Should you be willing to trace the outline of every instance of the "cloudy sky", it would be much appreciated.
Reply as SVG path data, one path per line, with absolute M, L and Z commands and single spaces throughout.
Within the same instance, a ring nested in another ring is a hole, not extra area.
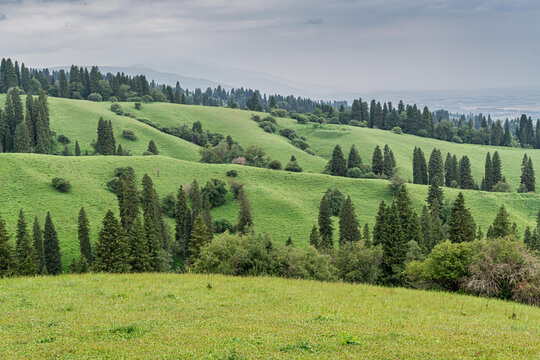
M 0 42 L 1 56 L 16 58 L 32 66 L 59 66 L 72 64 L 121 66 L 143 64 L 159 70 L 175 72 L 186 76 L 207 77 L 219 81 L 219 71 L 225 74 L 231 69 L 265 73 L 293 84 L 311 84 L 332 89 L 367 91 L 393 90 L 466 89 L 540 85 L 540 5 L 537 0 L 310 0 L 159 0 L 85 0 L 78 1 L 56 0 L 0 0 Z

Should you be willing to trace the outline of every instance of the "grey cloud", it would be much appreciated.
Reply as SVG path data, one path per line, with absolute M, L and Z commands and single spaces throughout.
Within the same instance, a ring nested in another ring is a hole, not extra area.
M 317 25 L 322 24 L 323 20 L 321 17 L 317 17 L 319 18 L 310 18 L 305 20 L 304 24 L 313 25 Z

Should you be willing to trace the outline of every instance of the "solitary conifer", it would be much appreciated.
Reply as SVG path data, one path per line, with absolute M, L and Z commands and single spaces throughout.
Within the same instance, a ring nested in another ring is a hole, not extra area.
M 238 198 L 239 204 L 238 222 L 237 226 L 240 234 L 245 234 L 253 225 L 253 219 L 251 213 L 251 207 L 244 189 L 243 186 L 240 190 Z
M 150 140 L 147 151 L 153 154 L 154 155 L 159 155 L 159 152 L 155 143 L 153 140 Z
M 474 240 L 476 235 L 476 226 L 469 210 L 465 206 L 465 201 L 462 193 L 460 192 L 452 205 L 450 217 L 448 224 L 449 227 L 448 232 L 450 241 L 454 243 L 460 243 Z
M 354 206 L 349 195 L 342 206 L 339 217 L 339 243 L 340 247 L 344 246 L 346 242 L 357 242 L 361 240 L 361 235 L 358 221 L 354 210 Z
M 319 234 L 316 225 L 314 224 L 310 234 L 310 245 L 316 248 L 317 249 L 319 249 Z
M 352 144 L 350 149 L 348 157 L 347 166 L 348 169 L 354 168 L 358 168 L 362 165 L 362 161 L 357 149 L 354 144 Z
M 90 242 L 89 225 L 88 220 L 83 206 L 79 211 L 78 220 L 78 237 L 80 250 L 81 260 L 83 257 L 88 265 L 92 265 L 94 260 L 91 246 Z

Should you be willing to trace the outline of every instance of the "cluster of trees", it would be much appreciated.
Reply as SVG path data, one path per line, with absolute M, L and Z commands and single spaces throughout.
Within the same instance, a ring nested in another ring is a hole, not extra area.
M 22 208 L 19 213 L 15 238 L 15 248 L 12 247 L 10 240 L 5 221 L 0 217 L 0 277 L 13 276 L 17 275 L 24 276 L 30 276 L 40 274 L 47 274 L 56 275 L 62 273 L 62 268 L 61 257 L 57 233 L 50 214 L 48 212 L 45 219 L 44 227 L 42 228 L 37 217 L 34 220 L 32 231 L 29 230 Z
M 344 176 L 355 178 L 370 178 L 377 177 L 390 179 L 394 175 L 396 167 L 396 162 L 392 151 L 387 144 L 384 148 L 384 154 L 378 144 L 375 148 L 372 157 L 371 166 L 364 164 L 355 145 L 351 146 L 346 160 L 339 144 L 334 147 L 332 155 L 323 173 L 335 176 Z
M 25 106 L 23 106 L 19 89 L 15 87 L 10 89 L 7 95 L 4 109 L 0 111 L 0 152 L 33 153 L 50 154 L 52 150 L 52 135 L 50 130 L 49 113 L 47 98 L 46 94 L 42 91 L 38 98 L 35 98 L 30 94 L 26 96 Z

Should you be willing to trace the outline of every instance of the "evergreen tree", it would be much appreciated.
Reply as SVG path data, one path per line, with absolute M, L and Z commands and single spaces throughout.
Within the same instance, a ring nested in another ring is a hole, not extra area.
M 28 128 L 28 133 L 30 137 L 32 147 L 36 145 L 36 128 L 35 130 L 34 125 L 36 122 L 35 116 L 36 118 L 38 114 L 34 114 L 34 102 L 33 98 L 31 94 L 28 94 L 26 98 L 26 104 L 25 102 L 26 110 L 25 122 Z
M 319 234 L 316 225 L 314 224 L 310 234 L 310 239 L 309 241 L 310 245 L 317 249 L 319 249 Z
M 370 226 L 366 223 L 363 230 L 362 236 L 363 242 L 364 240 L 364 245 L 366 248 L 370 248 L 372 244 L 371 243 L 371 237 L 369 227 Z
M 382 175 L 384 170 L 383 163 L 383 158 L 381 150 L 378 144 L 375 148 L 372 159 L 372 172 L 376 175 Z
M 361 234 L 358 220 L 355 213 L 354 206 L 349 195 L 342 206 L 339 216 L 339 243 L 340 247 L 344 246 L 346 242 L 357 242 L 361 240 Z
M 362 164 L 362 161 L 358 151 L 354 144 L 353 144 L 350 149 L 348 157 L 347 166 L 348 169 L 355 168 L 360 168 Z
M 45 261 L 44 251 L 43 244 L 43 233 L 37 217 L 35 217 L 33 225 L 33 233 L 32 235 L 34 252 L 36 256 L 37 272 L 42 273 L 46 266 Z
M 255 111 L 262 111 L 262 108 L 259 102 L 259 98 L 257 92 L 254 92 L 252 96 L 247 102 L 246 107 L 247 105 L 248 110 Z
M 426 248 L 427 253 L 431 252 L 434 246 L 441 242 L 445 239 L 445 236 L 440 215 L 440 206 L 438 200 L 435 199 L 432 204 L 430 213 L 431 223 L 430 227 L 430 231 L 428 239 L 424 239 L 424 243 Z
M 509 220 L 509 216 L 504 206 L 505 205 L 501 205 L 497 214 L 490 229 L 487 234 L 487 239 L 506 237 L 512 234 L 512 229 L 511 224 Z
M 86 263 L 89 265 L 93 265 L 93 254 L 90 241 L 90 235 L 89 224 L 84 207 L 81 207 L 78 217 L 78 236 L 81 259 L 85 259 Z
M 399 285 L 401 282 L 401 274 L 404 268 L 404 264 L 406 259 L 407 243 L 404 233 L 406 231 L 402 226 L 398 208 L 396 202 L 393 202 L 388 208 L 385 221 L 387 229 L 385 236 L 382 239 L 383 259 L 381 267 L 383 275 L 383 282 L 386 284 L 390 284 Z
M 448 231 L 450 241 L 454 243 L 460 243 L 474 240 L 476 236 L 476 226 L 473 218 L 468 208 L 465 207 L 465 201 L 462 193 L 460 192 L 452 205 L 450 217 L 448 224 L 449 228 Z
M 163 264 L 161 256 L 162 252 L 162 247 L 158 232 L 156 228 L 154 220 L 149 212 L 145 212 L 143 219 L 144 233 L 146 244 L 148 248 L 149 271 L 154 271 L 158 272 L 162 270 Z
M 146 240 L 143 223 L 139 214 L 137 215 L 127 232 L 127 236 L 129 249 L 129 263 L 132 272 L 143 272 L 152 270 L 150 262 L 150 255 L 147 241 Z
M 81 152 L 80 147 L 78 141 L 76 141 L 75 146 L 75 156 L 81 156 Z
M 251 212 L 251 206 L 247 197 L 247 195 L 243 187 L 242 187 L 239 192 L 238 198 L 237 199 L 239 203 L 239 208 L 237 229 L 240 234 L 246 234 L 251 227 L 252 229 L 253 223 L 253 218 Z
M 195 179 L 191 185 L 191 189 L 189 194 L 192 211 L 192 218 L 195 219 L 198 215 L 202 213 L 203 207 L 203 203 L 202 194 L 198 183 Z
M 117 196 L 122 227 L 127 231 L 131 226 L 139 214 L 139 194 L 136 185 L 134 174 L 128 174 L 128 175 L 120 177 L 118 183 Z M 148 206 L 157 206 L 153 203 Z M 159 213 L 155 215 L 159 217 Z M 156 209 L 152 209 L 156 212 Z M 148 192 L 146 195 L 149 196 Z M 154 199 L 150 200 L 153 202 Z
M 376 218 L 375 227 L 374 225 L 373 234 L 373 245 L 375 246 L 381 243 L 385 233 L 386 215 L 386 209 L 387 211 L 386 205 L 384 201 L 381 201 Z
M 390 149 L 388 145 L 385 145 L 384 149 L 383 164 L 383 174 L 384 174 L 386 178 L 390 178 L 394 175 L 394 171 L 396 164 L 396 162 L 393 153 Z
M 493 168 L 490 153 L 488 152 L 486 156 L 485 164 L 485 168 L 484 181 L 482 190 L 487 191 L 491 191 L 494 184 L 493 173 Z
M 293 242 L 291 236 L 289 236 L 286 242 L 286 246 L 292 247 L 293 246 Z
M 154 155 L 159 155 L 159 152 L 156 145 L 155 144 L 153 140 L 150 140 L 148 147 L 147 153 L 148 152 Z
M 459 184 L 461 189 L 473 189 L 474 187 L 474 182 L 471 173 L 470 162 L 468 157 L 467 156 L 463 156 L 460 161 L 459 164 L 459 170 L 460 180 Z
M 48 274 L 53 275 L 57 275 L 62 272 L 62 268 L 61 257 L 57 233 L 54 226 L 52 219 L 48 211 L 46 218 L 44 228 L 43 244 L 45 261 L 46 269 Z
M 189 245 L 190 258 L 190 262 L 193 263 L 199 257 L 201 248 L 209 242 L 211 238 L 203 219 L 202 214 L 200 214 L 195 218 L 191 235 L 191 239 Z
M 319 237 L 320 235 L 319 248 L 322 250 L 328 250 L 333 248 L 333 228 L 332 221 L 331 217 L 332 213 L 331 205 L 326 195 L 324 195 L 321 200 L 319 210 L 318 222 L 319 226 Z
M 69 98 L 70 95 L 69 90 L 68 81 L 64 70 L 62 69 L 60 70 L 59 71 L 59 96 L 63 98 Z
M 13 151 L 17 153 L 32 153 L 32 142 L 29 133 L 27 124 L 24 121 L 17 125 L 14 135 L 13 146 Z
M 99 272 L 124 273 L 131 271 L 129 252 L 129 246 L 126 238 L 118 221 L 115 217 L 113 212 L 109 210 L 104 217 L 102 229 L 101 229 L 95 246 L 96 252 L 96 256 L 94 264 L 95 270 Z
M 432 153 L 431 153 L 428 165 L 429 180 L 429 184 L 432 184 L 436 180 L 438 185 L 441 186 L 443 185 L 444 175 L 444 167 L 441 153 L 439 149 L 433 149 Z
M 504 133 L 502 141 L 502 145 L 505 146 L 511 146 L 512 138 L 512 136 L 510 132 L 509 123 L 508 119 L 506 119 L 504 127 Z
M 97 136 L 97 140 L 95 144 L 95 148 L 96 152 L 102 155 L 115 155 L 116 149 L 116 142 L 115 140 L 111 121 L 107 121 L 100 117 L 98 124 Z
M 185 191 L 181 185 L 177 194 L 175 209 L 175 221 L 176 225 L 175 229 L 176 233 L 175 237 L 178 248 L 181 255 L 184 260 L 188 257 L 187 251 L 191 232 L 191 215 L 190 210 L 187 203 L 187 197 Z
M 413 154 L 413 183 L 418 184 L 427 184 L 428 182 L 427 167 L 425 157 L 423 151 L 419 148 L 415 147 Z
M 9 241 L 9 236 L 7 232 L 5 221 L 0 217 L 0 278 L 14 275 L 16 272 L 16 263 L 13 249 Z
M 210 237 L 210 239 L 212 239 L 214 234 L 213 227 L 213 221 L 212 216 L 210 211 L 211 207 L 208 196 L 206 193 L 203 197 L 203 219 L 207 227 L 208 233 Z
M 29 276 L 37 274 L 37 260 L 35 252 L 32 246 L 23 211 L 20 210 L 17 224 L 16 247 L 16 257 L 18 265 L 18 274 L 24 276 Z
M 522 161 L 521 171 L 521 177 L 520 181 L 521 183 L 520 188 L 518 192 L 535 192 L 535 177 L 533 168 L 532 163 L 532 159 L 525 154 Z
M 327 166 L 330 174 L 336 176 L 346 176 L 347 172 L 347 163 L 345 160 L 343 153 L 339 144 L 335 146 L 333 152 L 332 157 Z
M 437 200 L 438 204 L 442 204 L 444 196 L 443 191 L 438 185 L 438 181 L 434 181 L 429 187 L 427 199 L 426 200 L 431 210 L 434 201 Z

